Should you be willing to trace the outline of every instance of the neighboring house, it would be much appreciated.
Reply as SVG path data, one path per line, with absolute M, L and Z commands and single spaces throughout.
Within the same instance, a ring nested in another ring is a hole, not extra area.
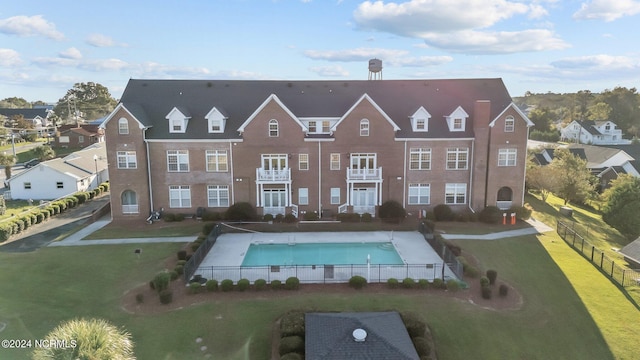
M 51 200 L 66 196 L 79 191 L 91 190 L 97 187 L 100 183 L 108 180 L 107 159 L 104 143 L 99 143 L 68 155 L 63 158 L 58 158 L 42 162 L 12 177 L 8 181 L 11 199 Z
M 76 147 L 85 147 L 95 143 L 102 142 L 104 141 L 104 130 L 98 127 L 100 125 L 62 125 L 57 129 L 54 142 L 53 141 L 54 146 L 75 148 Z
M 590 170 L 592 174 L 598 177 L 600 181 L 600 189 L 603 190 L 607 188 L 612 180 L 616 179 L 621 174 L 629 174 L 633 176 L 640 177 L 640 173 L 634 165 L 635 159 L 623 150 L 611 147 L 575 144 L 571 144 L 567 147 L 571 153 L 587 162 L 586 166 Z M 535 154 L 535 161 L 540 165 L 547 165 L 553 160 L 555 152 L 555 148 L 542 149 L 539 153 Z
M 304 326 L 305 332 L 305 359 L 310 360 L 385 360 L 389 359 L 400 360 L 416 360 L 420 359 L 403 321 L 398 312 L 344 312 L 342 313 L 306 313 Z
M 103 123 L 110 169 L 113 219 L 145 219 L 152 209 L 180 213 L 195 213 L 199 207 L 221 212 L 236 202 L 250 202 L 262 214 L 275 214 L 315 212 L 325 217 L 341 212 L 369 213 L 375 216 L 380 205 L 388 200 L 396 200 L 413 213 L 446 203 L 457 211 L 470 210 L 478 211 L 491 204 L 504 208 L 523 204 L 527 136 L 532 122 L 515 106 L 501 79 L 461 79 L 448 80 L 314 81 L 130 80 L 117 107 Z
M 624 258 L 633 268 L 640 269 L 640 238 L 639 238 L 628 244 L 619 251 L 624 257 Z M 637 280 L 640 282 L 640 279 Z
M 27 121 L 31 122 L 36 130 L 41 130 L 51 125 L 48 119 L 52 111 L 46 107 L 41 107 L 37 108 L 0 108 L 0 115 L 4 115 L 8 120 L 21 116 Z M 11 124 L 5 123 L 5 127 L 11 127 Z
M 581 144 L 600 145 L 626 144 L 631 142 L 622 138 L 622 130 L 617 127 L 616 124 L 611 121 L 594 121 L 590 120 L 578 121 L 574 120 L 565 127 L 560 129 L 561 135 L 561 139 L 565 141 L 581 143 Z

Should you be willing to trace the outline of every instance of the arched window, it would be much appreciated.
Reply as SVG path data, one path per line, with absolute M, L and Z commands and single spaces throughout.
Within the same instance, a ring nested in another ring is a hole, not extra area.
M 514 132 L 515 126 L 515 120 L 513 116 L 508 116 L 505 120 L 505 126 L 504 131 L 507 132 Z
M 122 210 L 123 214 L 137 214 L 139 211 L 137 200 L 137 195 L 135 191 L 130 190 L 126 190 L 121 194 Z
M 497 201 L 511 201 L 512 199 L 512 189 L 508 187 L 503 187 L 499 189 L 497 196 Z
M 118 121 L 118 130 L 119 134 L 129 134 L 129 130 L 128 121 L 126 118 L 120 118 Z
M 367 119 L 362 119 L 360 122 L 360 136 L 369 136 L 369 120 Z
M 279 132 L 278 121 L 274 119 L 271 119 L 269 122 L 269 137 L 277 137 L 279 136 Z

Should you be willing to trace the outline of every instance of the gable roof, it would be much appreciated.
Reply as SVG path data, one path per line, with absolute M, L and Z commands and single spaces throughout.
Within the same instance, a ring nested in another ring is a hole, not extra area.
M 619 153 L 623 152 L 622 150 L 613 148 L 598 146 L 579 144 L 570 144 L 568 147 L 571 152 L 575 154 L 579 154 L 579 156 L 587 161 L 587 167 L 591 167 L 598 166 Z M 626 154 L 630 161 L 632 158 Z
M 512 108 L 524 119 L 528 127 L 536 126 L 535 125 L 528 117 L 528 116 L 513 102 L 506 107 L 505 107 L 503 111 L 494 118 L 491 122 L 489 126 L 493 127 L 500 116 L 501 117 L 508 109 Z
M 640 238 L 638 238 L 621 249 L 619 251 L 620 253 L 638 263 L 640 263 Z
M 8 118 L 15 116 L 23 115 L 24 119 L 30 120 L 39 117 L 43 119 L 48 117 L 49 113 L 48 109 L 44 108 L 0 108 L 0 115 L 4 115 Z
M 305 359 L 310 360 L 342 360 L 346 359 L 353 360 L 385 360 L 389 359 L 400 360 L 418 360 L 419 357 L 403 322 L 398 312 L 345 312 L 341 313 L 305 313 Z M 354 341 L 353 331 L 357 329 L 362 329 L 367 332 L 364 341 Z
M 357 106 L 365 100 L 369 102 L 383 117 L 393 128 L 394 132 L 400 130 L 398 126 L 374 101 L 370 98 L 368 94 L 364 93 L 358 100 L 331 128 L 334 132 L 338 126 Z
M 158 80 L 130 79 L 117 108 L 124 108 L 147 128 L 146 139 L 241 139 L 238 130 L 266 100 L 273 95 L 297 118 L 341 118 L 366 94 L 400 130 L 396 132 L 396 138 L 473 138 L 473 126 L 468 125 L 465 131 L 450 133 L 444 117 L 460 106 L 468 111 L 472 110 L 476 100 L 491 100 L 491 119 L 495 118 L 513 102 L 501 79 L 392 80 L 370 81 L 324 81 L 208 80 Z M 192 117 L 185 133 L 170 133 L 165 117 L 173 107 L 187 108 Z M 226 110 L 227 122 L 223 133 L 208 133 L 205 116 L 213 107 Z M 413 132 L 409 117 L 422 105 L 433 117 L 428 132 Z

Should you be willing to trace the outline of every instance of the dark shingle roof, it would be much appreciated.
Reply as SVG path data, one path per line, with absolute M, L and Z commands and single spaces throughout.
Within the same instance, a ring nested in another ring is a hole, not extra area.
M 44 119 L 48 117 L 48 110 L 41 108 L 17 108 L 19 109 L 11 108 L 0 108 L 0 115 L 4 115 L 8 118 L 21 115 L 26 119 L 34 119 L 39 116 Z
M 190 139 L 205 138 L 218 139 L 239 138 L 238 129 L 270 95 L 275 94 L 297 117 L 341 117 L 366 93 L 401 129 L 395 137 L 414 137 L 437 138 L 448 137 L 461 138 L 473 136 L 473 126 L 466 126 L 465 132 L 449 132 L 444 117 L 451 114 L 458 106 L 462 106 L 470 115 L 473 122 L 473 109 L 476 100 L 491 100 L 491 121 L 513 102 L 501 79 L 455 79 L 451 80 L 395 80 L 373 81 L 249 81 L 225 80 L 130 80 L 120 101 L 144 126 L 151 127 L 146 136 L 151 139 Z M 185 134 L 169 133 L 169 127 L 165 117 L 175 107 L 187 110 L 191 117 Z M 207 121 L 203 118 L 214 106 L 228 116 L 224 134 L 212 134 L 207 132 Z M 432 115 L 428 132 L 412 132 L 409 117 L 422 105 Z
M 640 238 L 639 238 L 634 241 L 628 244 L 619 251 L 621 253 L 625 256 L 633 260 L 638 263 L 640 263 Z
M 420 359 L 398 312 L 356 312 L 352 313 L 305 313 L 305 359 L 310 360 L 386 360 L 390 359 L 399 360 L 415 360 Z M 366 331 L 366 337 L 364 341 L 360 342 L 354 340 L 353 333 L 355 329 L 362 329 Z

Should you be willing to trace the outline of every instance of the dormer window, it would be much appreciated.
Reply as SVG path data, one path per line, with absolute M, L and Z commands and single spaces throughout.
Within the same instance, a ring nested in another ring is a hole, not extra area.
M 279 130 L 278 121 L 274 119 L 271 119 L 269 122 L 269 137 L 278 137 L 279 135 Z
M 449 131 L 454 132 L 465 131 L 466 127 L 466 121 L 469 115 L 465 112 L 463 108 L 459 106 L 453 113 L 448 116 L 446 116 L 446 120 L 449 128 Z
M 226 120 L 227 118 L 217 109 L 214 106 L 209 113 L 205 117 L 208 122 L 208 133 L 223 133 L 225 128 Z
M 420 107 L 410 118 L 413 131 L 416 132 L 428 132 L 428 123 L 431 116 L 429 112 L 423 107 Z
M 362 119 L 360 122 L 360 136 L 369 136 L 369 120 L 367 119 Z
M 186 110 L 174 107 L 169 113 L 166 117 L 169 121 L 169 133 L 185 133 L 187 128 L 188 122 L 191 117 Z

